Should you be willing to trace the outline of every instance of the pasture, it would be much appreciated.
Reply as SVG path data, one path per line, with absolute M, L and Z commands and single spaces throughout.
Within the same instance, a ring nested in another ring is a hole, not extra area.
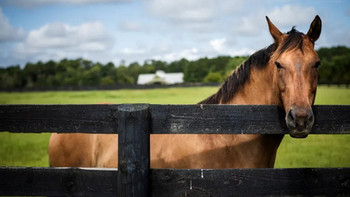
M 133 90 L 103 91 L 45 92 L 11 93 L 0 93 L 0 104 L 85 104 L 108 103 L 141 103 L 164 104 L 193 104 L 198 102 L 217 91 L 218 87 L 198 87 L 194 88 L 171 88 L 167 89 Z M 276 163 L 276 167 L 281 168 L 308 167 L 350 167 L 350 147 L 348 146 L 350 139 L 350 135 L 311 135 L 304 139 L 293 139 L 286 135 L 279 149 Z M 48 166 L 47 147 L 50 134 L 18 134 L 0 133 L 0 166 Z M 334 105 L 339 104 L 350 104 L 350 90 L 342 87 L 335 87 L 319 86 L 315 104 L 321 105 L 326 104 L 330 104 Z M 350 114 L 344 114 L 345 117 Z

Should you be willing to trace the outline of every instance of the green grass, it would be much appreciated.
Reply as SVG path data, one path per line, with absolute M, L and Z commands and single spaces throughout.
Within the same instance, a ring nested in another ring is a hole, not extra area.
M 195 88 L 179 88 L 140 90 L 97 91 L 77 91 L 39 92 L 17 93 L 0 93 L 0 104 L 71 104 L 122 103 L 141 103 L 164 104 L 194 104 L 214 93 L 217 91 L 217 87 L 197 87 Z M 350 135 L 310 135 L 305 139 L 295 139 L 286 135 L 279 148 L 276 161 L 276 167 L 284 168 L 297 167 L 350 167 Z M 0 133 L 0 166 L 48 166 L 48 159 L 47 150 L 49 134 L 20 134 Z M 341 104 L 350 105 L 350 89 L 344 88 L 321 86 L 318 90 L 315 104 Z
M 48 142 L 50 134 L 49 133 L 41 134 L 30 134 L 14 133 L 12 134 L 8 133 L 0 133 L 0 166 L 35 166 L 42 167 L 48 166 L 48 153 L 47 155 Z
M 277 168 L 287 168 L 310 167 L 350 167 L 350 149 L 349 145 L 350 141 L 350 135 L 310 135 L 305 139 L 296 139 L 289 136 L 285 136 L 278 150 L 275 166 Z
M 343 86 L 338 87 L 336 86 L 319 86 L 317 90 L 316 98 L 315 101 L 315 105 L 350 105 L 350 88 L 347 88 Z
M 11 93 L 0 93 L 0 103 L 3 104 L 86 104 L 109 103 L 121 104 L 122 103 L 141 103 L 164 104 L 194 104 L 214 93 L 219 88 L 213 87 L 196 87 L 192 88 L 174 88 L 160 89 L 138 90 L 128 90 L 106 91 L 68 91 L 46 92 Z

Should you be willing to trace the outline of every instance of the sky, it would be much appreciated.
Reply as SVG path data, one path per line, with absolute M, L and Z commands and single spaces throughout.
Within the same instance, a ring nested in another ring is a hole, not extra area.
M 128 63 L 137 62 L 142 63 L 150 59 L 160 60 L 169 62 L 185 58 L 192 60 L 204 57 L 248 55 L 271 44 L 273 40 L 269 33 L 265 17 L 266 15 L 283 32 L 287 32 L 294 26 L 300 31 L 306 33 L 312 21 L 317 14 L 321 17 L 323 25 L 320 39 L 316 43 L 315 48 L 338 46 L 350 46 L 350 0 L 319 0 L 315 1 L 307 0 L 196 0 L 0 0 L 0 67 L 15 65 L 23 66 L 28 62 L 68 59 L 82 58 L 103 63 L 114 62 L 117 66 L 122 62 Z

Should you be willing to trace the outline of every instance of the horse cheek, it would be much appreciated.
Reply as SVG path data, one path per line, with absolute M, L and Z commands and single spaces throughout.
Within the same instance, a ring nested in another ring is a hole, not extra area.
M 286 73 L 284 69 L 282 69 L 277 72 L 277 81 L 280 92 L 280 96 L 284 104 L 284 97 L 286 96 L 287 92 Z

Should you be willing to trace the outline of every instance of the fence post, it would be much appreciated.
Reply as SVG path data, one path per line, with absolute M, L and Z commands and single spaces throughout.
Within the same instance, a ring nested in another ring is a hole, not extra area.
M 118 106 L 118 141 L 119 145 L 118 152 L 118 196 L 123 196 L 127 197 L 134 196 L 148 196 L 148 177 L 150 165 L 149 134 L 149 105 L 145 104 L 126 104 Z

